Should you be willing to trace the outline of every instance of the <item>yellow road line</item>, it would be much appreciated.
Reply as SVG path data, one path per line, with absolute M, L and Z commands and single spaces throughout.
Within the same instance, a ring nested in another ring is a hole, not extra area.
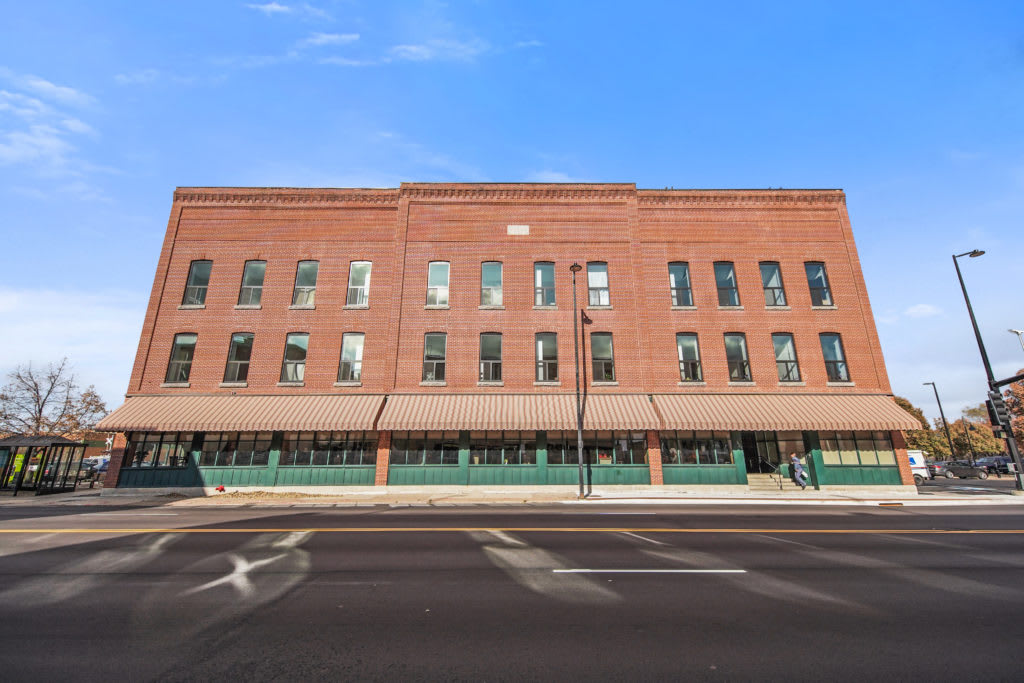
M 717 533 L 738 534 L 915 534 L 1024 534 L 1024 529 L 953 529 L 785 529 L 763 528 L 645 528 L 619 527 L 347 527 L 286 527 L 282 528 L 46 528 L 26 528 L 0 529 L 0 534 L 113 534 L 154 533 L 287 533 L 300 532 L 323 533 L 391 533 L 414 532 L 471 532 L 482 531 L 527 532 L 657 533 L 695 534 L 713 534 Z

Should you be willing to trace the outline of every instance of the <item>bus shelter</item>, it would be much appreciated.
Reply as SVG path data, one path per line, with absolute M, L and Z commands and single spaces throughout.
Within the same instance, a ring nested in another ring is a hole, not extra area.
M 16 497 L 19 491 L 34 491 L 36 495 L 74 491 L 81 474 L 82 462 L 86 447 L 85 442 L 78 442 L 59 436 L 12 436 L 0 439 L 0 490 L 13 493 Z

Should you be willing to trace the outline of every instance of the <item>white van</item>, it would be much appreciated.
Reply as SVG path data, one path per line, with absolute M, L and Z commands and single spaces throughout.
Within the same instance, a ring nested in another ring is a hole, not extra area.
M 926 462 L 926 452 L 919 450 L 908 450 L 907 452 L 915 484 L 919 486 L 924 482 L 932 478 Z

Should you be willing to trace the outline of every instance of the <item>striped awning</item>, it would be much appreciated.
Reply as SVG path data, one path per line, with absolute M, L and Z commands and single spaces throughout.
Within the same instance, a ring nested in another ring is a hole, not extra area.
M 663 420 L 664 429 L 779 431 L 790 430 L 905 430 L 920 429 L 920 422 L 900 408 L 889 395 L 722 394 L 654 395 L 654 403 Z
M 407 431 L 453 430 L 572 430 L 576 428 L 576 404 L 574 395 L 560 394 L 532 395 L 420 395 L 391 395 L 378 423 L 378 429 Z M 584 430 L 636 429 L 658 429 L 658 419 L 646 395 L 589 395 L 585 409 Z
M 366 395 L 258 396 L 216 395 L 212 396 L 149 396 L 131 397 L 120 407 L 97 424 L 96 431 L 287 431 L 372 430 L 384 396 Z

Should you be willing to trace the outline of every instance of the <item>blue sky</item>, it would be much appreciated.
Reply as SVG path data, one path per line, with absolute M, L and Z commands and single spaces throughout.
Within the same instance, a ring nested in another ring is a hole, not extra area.
M 1024 352 L 1008 328 L 1024 328 L 1024 228 L 1024 3 L 824 3 L 400 2 L 208 2 L 6 2 L 0 32 L 0 231 L 4 254 L 0 288 L 0 372 L 30 360 L 41 363 L 69 355 L 83 383 L 94 383 L 113 409 L 126 387 L 175 185 L 395 186 L 402 181 L 616 181 L 651 187 L 729 188 L 800 187 L 844 189 L 894 391 L 937 416 L 927 381 L 937 382 L 949 415 L 984 399 L 984 377 L 949 255 L 984 248 L 985 257 L 964 261 L 964 271 L 997 374 L 1007 376 L 1024 366 Z

